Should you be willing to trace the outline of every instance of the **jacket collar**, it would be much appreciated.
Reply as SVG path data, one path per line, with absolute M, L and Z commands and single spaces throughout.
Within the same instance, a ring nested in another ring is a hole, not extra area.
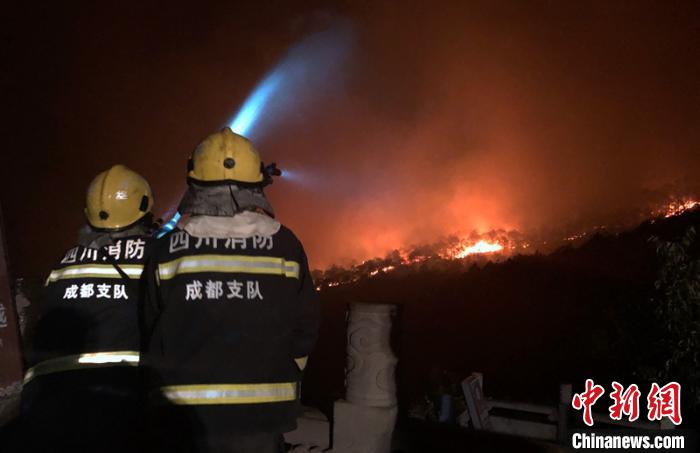
M 180 227 L 189 234 L 196 237 L 230 238 L 233 237 L 246 238 L 254 236 L 270 236 L 275 234 L 280 230 L 281 226 L 280 222 L 264 214 L 250 211 L 244 211 L 232 216 L 212 216 L 200 215 L 191 217 L 181 222 Z

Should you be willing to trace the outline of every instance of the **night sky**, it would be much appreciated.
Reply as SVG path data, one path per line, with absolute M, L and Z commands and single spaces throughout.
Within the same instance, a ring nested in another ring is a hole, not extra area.
M 184 188 L 186 158 L 201 139 L 228 123 L 249 94 L 290 48 L 312 34 L 341 28 L 349 40 L 341 59 L 318 69 L 321 79 L 302 83 L 270 102 L 285 106 L 253 138 L 264 160 L 296 171 L 301 180 L 278 180 L 267 192 L 280 220 L 294 230 L 305 245 L 313 268 L 381 255 L 391 248 L 426 242 L 439 235 L 504 228 L 527 232 L 583 229 L 629 217 L 673 196 L 700 195 L 700 5 L 697 1 L 490 2 L 345 2 L 255 2 L 178 6 L 176 2 L 54 2 L 5 8 L 2 20 L 3 149 L 1 201 L 12 270 L 16 276 L 42 276 L 73 242 L 82 223 L 85 187 L 97 173 L 120 162 L 145 175 L 156 193 L 156 216 L 176 206 Z

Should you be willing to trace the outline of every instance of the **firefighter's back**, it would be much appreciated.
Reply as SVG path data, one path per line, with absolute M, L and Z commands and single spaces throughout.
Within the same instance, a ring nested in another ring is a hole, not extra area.
M 277 453 L 283 451 L 281 434 L 295 428 L 299 404 L 301 373 L 317 336 L 318 306 L 304 250 L 294 234 L 278 222 L 263 190 L 279 172 L 273 164 L 265 166 L 256 150 L 248 139 L 225 128 L 204 139 L 194 150 L 188 164 L 188 188 L 179 206 L 183 219 L 176 230 L 161 240 L 146 271 L 149 295 L 144 311 L 144 323 L 148 337 L 143 364 L 150 377 L 156 409 L 153 416 L 156 446 L 183 450 L 188 436 L 193 436 L 197 449 L 210 452 Z M 173 423 L 182 425 L 176 440 L 171 436 Z
M 28 359 L 22 395 L 22 451 L 128 451 L 136 449 L 140 415 L 140 397 L 138 367 L 140 342 L 138 308 L 142 293 L 141 278 L 152 240 L 150 234 L 152 195 L 148 183 L 138 174 L 121 165 L 116 165 L 96 176 L 88 188 L 85 211 L 88 223 L 81 232 L 78 245 L 68 250 L 48 275 L 39 309 L 39 318 Z
M 34 443 L 54 449 L 79 450 L 87 445 L 101 444 L 105 451 L 130 442 L 135 427 L 130 422 L 139 419 L 139 383 L 137 366 L 139 359 L 138 301 L 141 294 L 140 280 L 149 239 L 137 236 L 117 240 L 113 245 L 99 250 L 78 246 L 70 249 L 48 277 L 39 311 L 39 320 L 30 354 L 22 398 L 24 425 L 32 436 L 29 440 Z
M 183 230 L 176 230 L 158 244 L 152 264 L 158 288 L 158 300 L 153 308 L 154 326 L 144 364 L 149 367 L 163 402 L 189 413 L 187 417 L 201 423 L 210 442 L 218 437 L 226 438 L 230 433 L 265 432 L 282 432 L 293 429 L 298 408 L 298 390 L 301 373 L 295 362 L 295 335 L 304 300 L 299 297 L 305 275 L 299 275 L 306 264 L 303 248 L 290 230 L 282 226 L 275 235 L 230 238 L 196 237 Z

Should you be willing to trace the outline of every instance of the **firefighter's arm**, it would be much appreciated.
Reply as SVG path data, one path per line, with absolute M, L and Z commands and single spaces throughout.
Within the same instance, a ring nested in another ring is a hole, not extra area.
M 314 286 L 308 266 L 306 255 L 302 250 L 300 262 L 300 284 L 298 293 L 299 301 L 299 305 L 298 318 L 296 324 L 295 335 L 293 349 L 295 361 L 298 367 L 302 370 L 305 368 L 308 356 L 311 352 L 317 339 L 320 319 L 320 307 L 317 293 Z

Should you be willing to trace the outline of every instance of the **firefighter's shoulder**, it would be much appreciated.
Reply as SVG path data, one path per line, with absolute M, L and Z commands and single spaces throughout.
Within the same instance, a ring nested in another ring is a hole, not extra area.
M 280 228 L 276 235 L 279 239 L 288 241 L 293 244 L 302 245 L 296 234 L 288 227 L 283 224 L 280 224 Z
M 289 252 L 293 255 L 301 255 L 305 256 L 305 253 L 303 245 L 301 241 L 295 233 L 288 227 L 281 223 L 280 229 L 276 235 L 276 243 L 278 242 L 286 244 L 289 248 Z
M 87 258 L 92 258 L 93 253 L 93 249 L 90 249 L 78 244 L 76 244 L 65 251 L 60 257 L 54 264 L 52 268 L 56 269 L 61 268 L 75 264 Z
M 43 285 L 47 286 L 60 280 L 66 276 L 71 275 L 77 270 L 78 274 L 85 264 L 97 263 L 98 251 L 77 244 L 65 251 L 63 255 L 59 259 L 55 261 Z
M 190 248 L 193 243 L 193 240 L 191 235 L 183 229 L 179 227 L 175 227 L 175 228 L 154 240 L 152 246 L 152 257 L 157 261 L 170 258 L 174 255 L 179 255 L 186 254 L 191 251 Z

